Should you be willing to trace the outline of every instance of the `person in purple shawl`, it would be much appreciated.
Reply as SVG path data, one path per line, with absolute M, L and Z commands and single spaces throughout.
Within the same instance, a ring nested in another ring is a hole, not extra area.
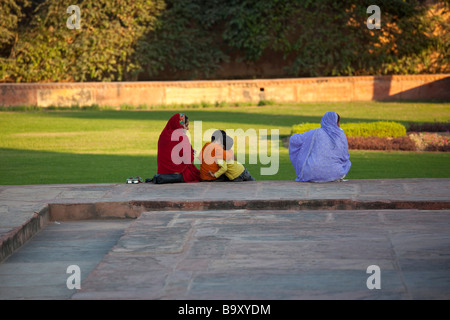
M 343 130 L 339 127 L 340 117 L 336 112 L 330 111 L 324 114 L 321 121 L 321 128 L 310 130 L 304 133 L 291 135 L 289 142 L 289 156 L 297 176 L 295 181 L 308 182 L 326 182 L 342 180 L 346 175 L 350 169 L 351 163 L 349 159 L 348 144 L 346 136 Z

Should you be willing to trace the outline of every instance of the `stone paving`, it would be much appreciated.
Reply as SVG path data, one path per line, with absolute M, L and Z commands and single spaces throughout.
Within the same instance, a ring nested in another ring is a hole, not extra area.
M 163 185 L 143 184 L 134 185 L 116 184 L 14 186 L 0 186 L 0 249 L 2 253 L 0 265 L 0 299 L 185 299 L 189 300 L 234 299 L 450 299 L 450 179 L 393 179 L 389 180 L 356 180 L 337 183 L 318 184 L 287 181 L 264 181 L 240 183 L 208 183 Z M 69 275 L 66 271 L 68 264 L 80 265 L 82 281 L 80 289 L 68 289 L 66 283 Z M 367 268 L 373 264 L 380 268 L 381 289 L 369 289 Z
M 71 299 L 177 299 L 196 300 L 221 299 L 225 300 L 242 299 L 274 300 L 303 299 L 450 299 L 450 211 L 380 210 L 376 211 L 270 211 L 228 210 L 210 212 L 200 211 L 146 212 L 130 225 L 118 242 L 83 283 L 82 289 L 73 295 Z M 381 290 L 369 290 L 366 284 L 368 277 L 367 268 L 372 265 L 380 266 L 381 273 Z
M 74 291 L 68 289 L 66 282 L 70 274 L 67 273 L 67 267 L 74 265 L 79 265 L 81 271 L 79 280 L 83 281 L 117 242 L 122 235 L 127 226 L 132 220 L 122 220 L 95 221 L 71 221 L 57 224 L 53 223 L 48 225 L 7 259 L 0 266 L 0 299 L 69 299 Z

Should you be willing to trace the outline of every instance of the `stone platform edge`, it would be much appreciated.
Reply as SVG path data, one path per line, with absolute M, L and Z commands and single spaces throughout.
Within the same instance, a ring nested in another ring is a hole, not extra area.
M 132 218 L 138 218 L 142 212 L 151 211 L 176 211 L 180 210 L 193 211 L 224 210 L 342 210 L 378 210 L 389 209 L 394 210 L 403 209 L 436 210 L 450 209 L 450 201 L 438 201 L 384 200 L 380 201 L 341 199 L 311 199 L 307 200 L 289 199 L 281 199 L 277 200 L 209 200 L 205 201 L 201 200 L 187 201 L 160 201 L 156 200 L 140 201 L 106 202 L 80 203 L 70 204 L 65 203 L 49 204 L 50 221 L 80 220 L 99 219 Z
M 34 212 L 33 216 L 21 225 L 13 229 L 9 232 L 5 234 L 0 237 L 0 263 L 30 239 L 40 230 L 48 224 L 50 220 L 49 209 L 49 205 L 43 207 L 40 211 Z
M 138 217 L 145 211 L 176 211 L 180 210 L 193 211 L 224 210 L 284 210 L 288 211 L 301 210 L 393 210 L 406 209 L 429 210 L 439 210 L 450 209 L 450 201 L 407 201 L 397 200 L 367 201 L 343 199 L 328 199 L 292 200 L 280 199 L 278 200 L 222 200 L 200 201 L 131 201 L 76 203 L 51 203 L 43 207 L 39 212 L 35 212 L 29 220 L 4 235 L 0 239 L 0 262 L 4 260 L 31 238 L 40 230 L 51 222 L 58 221 L 94 220 L 111 219 L 133 219 Z

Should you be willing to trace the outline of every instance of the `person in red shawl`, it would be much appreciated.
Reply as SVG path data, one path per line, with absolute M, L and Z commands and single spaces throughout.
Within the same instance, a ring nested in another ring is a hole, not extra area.
M 171 117 L 160 135 L 158 142 L 157 165 L 157 174 L 154 178 L 154 183 L 183 182 L 200 182 L 200 170 L 193 164 L 194 158 L 194 151 L 188 138 L 184 131 L 189 130 L 189 121 L 187 116 L 182 113 L 177 113 Z

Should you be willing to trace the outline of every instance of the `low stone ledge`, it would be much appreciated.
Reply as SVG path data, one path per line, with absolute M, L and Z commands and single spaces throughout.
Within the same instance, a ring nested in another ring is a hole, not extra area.
M 0 84 L 0 106 L 7 107 L 30 105 L 39 107 L 60 106 L 87 106 L 96 104 L 100 106 L 114 106 L 119 107 L 125 104 L 136 105 L 185 104 L 207 102 L 211 103 L 222 102 L 234 103 L 239 102 L 248 102 L 257 103 L 262 100 L 273 100 L 277 102 L 318 102 L 357 101 L 397 101 L 438 100 L 449 101 L 450 93 L 448 89 L 450 82 L 450 74 L 425 74 L 423 75 L 363 76 L 276 79 L 219 80 L 204 81 L 155 81 L 133 82 L 92 82 L 70 83 L 8 83 Z
M 9 232 L 5 234 L 0 237 L 0 262 L 5 259 L 26 242 L 30 239 L 42 228 L 48 223 L 49 219 L 49 211 L 47 205 L 38 212 L 35 212 L 32 218 L 31 218 L 20 226 L 13 229 Z
M 117 219 L 137 218 L 144 211 L 138 206 L 136 206 L 129 202 L 99 202 L 95 203 L 87 203 L 49 204 L 50 221 L 88 220 Z
M 363 201 L 344 199 L 318 199 L 314 200 L 220 200 L 198 201 L 141 201 L 119 202 L 82 203 L 78 204 L 50 204 L 50 220 L 55 221 L 82 220 L 97 219 L 119 219 L 136 218 L 140 216 L 142 212 L 151 211 L 174 211 L 181 210 L 192 211 L 215 210 L 367 210 L 406 209 L 429 210 L 439 210 L 450 209 L 450 201 L 400 201 L 396 200 L 378 201 Z
M 282 199 L 278 200 L 220 200 L 198 201 L 134 201 L 79 203 L 54 203 L 44 207 L 25 223 L 0 237 L 0 262 L 4 260 L 44 227 L 51 221 L 68 221 L 114 219 L 133 219 L 138 217 L 145 211 L 175 211 L 179 210 L 192 211 L 225 210 L 284 210 L 288 211 L 301 210 L 394 210 L 405 209 L 428 210 L 445 210 L 450 209 L 450 201 L 431 201 L 391 200 L 377 201 L 342 199 L 319 199 L 301 200 L 295 199 L 289 200 Z

